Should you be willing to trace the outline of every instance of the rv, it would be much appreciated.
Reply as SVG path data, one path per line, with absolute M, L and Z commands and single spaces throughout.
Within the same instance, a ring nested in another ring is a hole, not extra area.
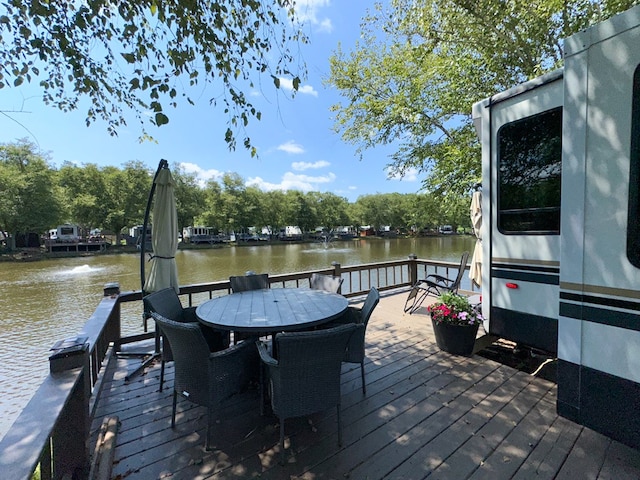
M 482 308 L 488 333 L 557 354 L 558 413 L 633 447 L 640 448 L 640 292 L 640 5 L 564 40 L 564 68 L 474 104 L 473 117 L 482 145 L 482 249 Z
M 59 225 L 56 229 L 52 229 L 48 231 L 48 237 L 49 241 L 53 242 L 66 243 L 76 243 L 82 241 L 79 232 L 79 228 L 77 225 L 67 224 Z
M 212 227 L 196 226 L 188 226 L 183 229 L 182 236 L 184 243 L 194 243 L 192 244 L 208 243 L 210 244 L 219 241 L 217 236 L 214 234 L 214 230 Z
M 302 231 L 299 226 L 287 226 L 280 229 L 278 237 L 281 240 L 301 240 L 303 236 Z

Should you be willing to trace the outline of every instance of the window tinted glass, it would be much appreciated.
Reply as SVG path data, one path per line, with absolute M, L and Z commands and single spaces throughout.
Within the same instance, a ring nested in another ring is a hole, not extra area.
M 631 137 L 630 164 L 630 176 L 627 239 L 627 255 L 631 263 L 640 269 L 640 156 L 640 66 L 637 66 L 634 76 L 632 112 Z
M 561 172 L 562 142 L 562 108 L 558 107 L 540 114 L 522 119 L 502 126 L 498 133 L 498 228 L 502 233 L 524 233 L 559 234 L 560 226 Z

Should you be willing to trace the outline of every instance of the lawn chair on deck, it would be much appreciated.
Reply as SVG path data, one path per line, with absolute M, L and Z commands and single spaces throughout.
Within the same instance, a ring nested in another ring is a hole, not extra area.
M 456 279 L 449 279 L 437 274 L 430 274 L 424 279 L 418 280 L 413 286 L 409 294 L 405 303 L 404 312 L 414 313 L 422 304 L 428 295 L 438 296 L 446 292 L 457 293 L 463 275 L 465 270 L 469 254 L 469 252 L 463 252 L 457 274 Z

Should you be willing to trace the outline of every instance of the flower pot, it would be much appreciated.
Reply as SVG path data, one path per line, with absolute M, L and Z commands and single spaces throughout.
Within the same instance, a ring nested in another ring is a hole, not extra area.
M 479 324 L 477 323 L 472 326 L 447 324 L 443 323 L 437 324 L 432 318 L 433 329 L 438 347 L 442 350 L 452 354 L 468 356 L 472 355 Z

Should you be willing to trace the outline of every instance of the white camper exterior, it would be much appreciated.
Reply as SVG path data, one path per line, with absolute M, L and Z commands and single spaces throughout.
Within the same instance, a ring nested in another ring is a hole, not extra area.
M 475 104 L 472 112 L 482 144 L 483 180 L 483 225 L 482 306 L 490 333 L 558 354 L 558 413 L 632 446 L 640 449 L 640 238 L 640 5 L 565 40 L 565 68 Z
M 195 244 L 204 243 L 213 243 L 216 241 L 216 237 L 213 232 L 215 231 L 212 227 L 200 226 L 188 226 L 183 229 L 182 236 L 184 243 L 191 243 Z
M 54 242 L 69 243 L 75 243 L 80 242 L 81 238 L 79 232 L 79 228 L 77 225 L 69 224 L 58 225 L 56 229 L 49 230 L 48 234 L 49 240 Z

